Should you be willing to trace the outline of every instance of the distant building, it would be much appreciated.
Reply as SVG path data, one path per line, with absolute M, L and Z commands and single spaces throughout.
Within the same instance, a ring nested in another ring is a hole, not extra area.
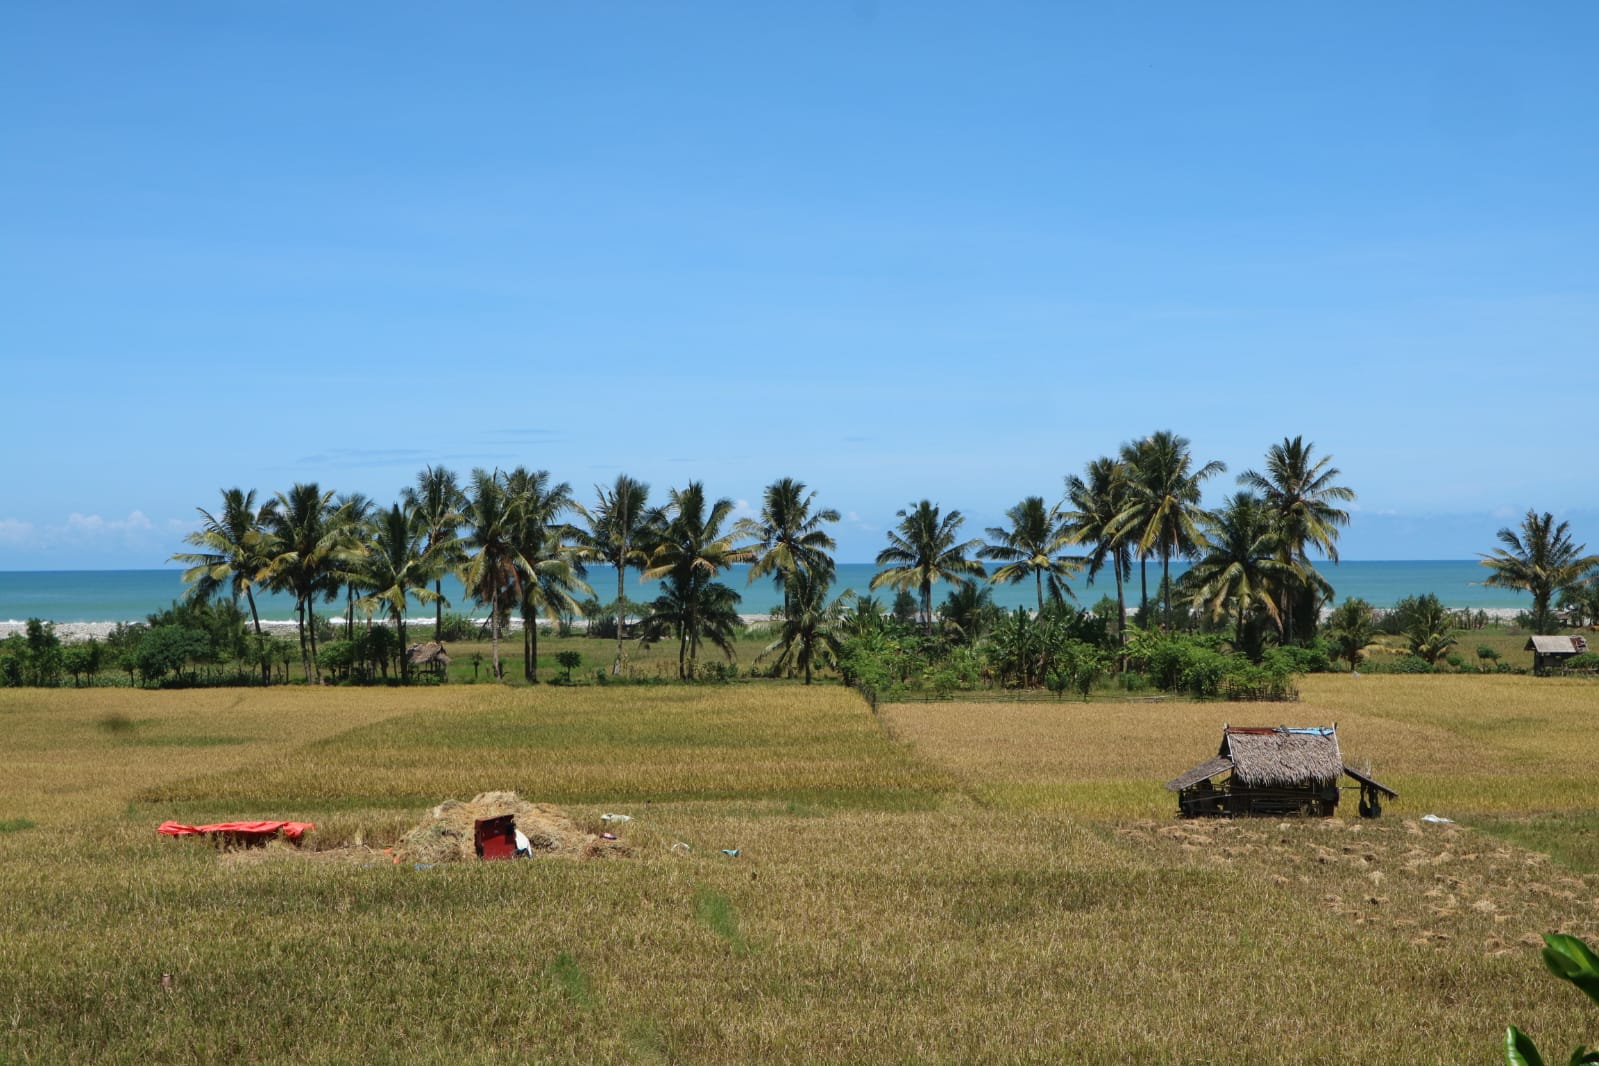
M 1588 645 L 1585 637 L 1578 635 L 1569 636 L 1531 636 L 1523 649 L 1534 653 L 1534 672 L 1542 674 L 1552 668 L 1562 666 L 1567 659 L 1587 651 Z

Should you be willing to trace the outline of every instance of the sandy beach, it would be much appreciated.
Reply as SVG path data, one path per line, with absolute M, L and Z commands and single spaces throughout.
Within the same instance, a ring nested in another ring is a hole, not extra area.
M 108 621 L 55 623 L 55 633 L 65 643 L 106 638 L 119 623 Z M 260 623 L 264 632 L 292 636 L 296 631 L 296 624 L 292 621 L 273 620 Z M 1482 608 L 1481 612 L 1494 621 L 1510 621 L 1519 613 L 1517 608 Z M 0 621 L 0 640 L 14 634 L 25 634 L 26 624 L 20 620 Z M 770 624 L 772 620 L 769 615 L 740 615 L 743 622 L 749 626 Z M 520 619 L 513 619 L 501 635 L 521 632 Z M 417 625 L 428 627 L 430 619 L 408 619 L 408 627 Z M 574 628 L 583 629 L 586 623 L 579 621 L 574 624 Z

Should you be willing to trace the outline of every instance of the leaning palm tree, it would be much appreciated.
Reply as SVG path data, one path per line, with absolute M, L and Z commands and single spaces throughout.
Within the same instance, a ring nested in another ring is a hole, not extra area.
M 616 650 L 611 673 L 620 674 L 622 664 L 625 617 L 625 576 L 629 567 L 643 568 L 648 559 L 646 531 L 650 529 L 655 515 L 648 507 L 649 485 L 620 473 L 610 487 L 595 486 L 597 501 L 592 510 L 575 505 L 587 524 L 579 539 L 583 557 L 604 562 L 615 569 L 617 579 L 616 616 Z
M 735 528 L 737 533 L 753 541 L 754 561 L 747 576 L 750 583 L 769 575 L 784 592 L 784 612 L 790 609 L 789 577 L 802 569 L 822 579 L 824 585 L 831 582 L 834 572 L 832 553 L 837 543 L 822 527 L 822 523 L 836 523 L 841 517 L 837 510 L 829 508 L 811 511 L 814 492 L 806 494 L 806 484 L 791 478 L 782 478 L 766 487 L 759 519 L 740 519 Z
M 1356 499 L 1354 491 L 1335 482 L 1340 470 L 1330 466 L 1330 456 L 1312 460 L 1313 445 L 1296 436 L 1269 447 L 1264 474 L 1250 469 L 1239 475 L 1238 483 L 1261 494 L 1278 530 L 1280 560 L 1294 563 L 1307 572 L 1313 570 L 1307 549 L 1315 548 L 1334 564 L 1338 563 L 1337 542 L 1340 528 L 1349 525 L 1349 513 L 1334 504 Z M 1305 584 L 1293 580 L 1279 591 L 1284 623 L 1284 641 L 1292 642 L 1295 615 L 1308 610 L 1317 601 Z
M 235 602 L 241 593 L 246 597 L 258 646 L 264 639 L 253 591 L 269 570 L 272 552 L 270 537 L 267 531 L 275 501 L 268 501 L 259 508 L 255 505 L 256 491 L 234 488 L 222 491 L 222 506 L 216 516 L 201 508 L 197 509 L 204 520 L 203 528 L 185 537 L 185 542 L 202 550 L 197 552 L 173 554 L 172 559 L 189 565 L 182 575 L 183 582 L 193 585 L 192 595 L 201 600 L 208 599 L 225 588 Z M 263 684 L 270 682 L 271 664 L 262 656 Z
M 829 581 L 821 574 L 798 567 L 785 586 L 788 604 L 777 636 L 761 653 L 761 658 L 776 652 L 775 667 L 791 674 L 796 669 L 802 672 L 806 686 L 812 684 L 813 668 L 835 665 L 843 655 L 845 611 L 854 594 L 848 590 L 832 600 L 828 600 Z
M 1056 508 L 1048 508 L 1042 497 L 1029 496 L 1005 512 L 1011 527 L 990 527 L 985 531 L 992 540 L 977 552 L 980 558 L 1004 563 L 988 577 L 992 583 L 1018 583 L 1031 576 L 1035 581 L 1038 613 L 1043 613 L 1046 578 L 1051 601 L 1058 602 L 1076 598 L 1067 580 L 1082 569 L 1082 561 L 1062 554 L 1064 548 L 1075 541 L 1064 515 Z
M 467 592 L 490 609 L 493 676 L 498 680 L 504 679 L 499 651 L 502 605 L 516 601 L 528 566 L 518 550 L 515 534 L 519 519 L 516 501 L 507 490 L 504 476 L 499 472 L 476 468 L 472 473 L 463 514 L 466 523 L 473 530 L 463 543 L 467 553 L 457 572 Z
M 295 484 L 288 493 L 277 493 L 267 526 L 271 535 L 272 557 L 265 577 L 271 588 L 294 596 L 303 667 L 306 679 L 312 681 L 316 650 L 316 632 L 313 602 L 318 596 L 325 598 L 337 595 L 336 563 L 343 544 L 343 532 L 332 490 L 322 491 L 315 482 Z M 315 670 L 315 680 L 320 681 L 320 669 Z
M 1200 520 L 1205 513 L 1200 506 L 1202 481 L 1225 470 L 1225 464 L 1214 460 L 1195 470 L 1187 438 L 1162 429 L 1132 447 L 1133 466 L 1128 505 L 1121 522 L 1146 558 L 1151 552 L 1161 558 L 1166 625 L 1171 625 L 1170 562 L 1173 556 L 1190 557 L 1198 544 Z
M 1089 546 L 1086 562 L 1089 584 L 1108 563 L 1115 579 L 1118 616 L 1117 630 L 1118 640 L 1124 635 L 1126 610 L 1124 583 L 1131 575 L 1132 541 L 1118 520 L 1127 507 L 1129 488 L 1129 468 L 1123 460 L 1106 456 L 1088 462 L 1082 477 L 1068 475 L 1065 479 L 1066 500 L 1073 509 L 1065 514 L 1066 525 L 1076 541 Z
M 449 605 L 442 592 L 442 576 L 450 567 L 460 565 L 463 555 L 458 534 L 464 520 L 462 513 L 466 500 L 454 472 L 446 468 L 429 465 L 417 474 L 415 485 L 403 488 L 401 501 L 424 532 L 424 549 L 435 561 L 437 571 L 433 577 L 435 598 L 435 641 L 443 631 L 443 609 Z
M 554 620 L 578 611 L 578 595 L 592 595 L 592 590 L 581 578 L 581 568 L 571 543 L 577 532 L 559 518 L 574 506 L 569 483 L 551 484 L 549 471 L 531 472 L 520 466 L 506 476 L 506 489 L 514 501 L 515 523 L 511 539 L 527 568 L 516 600 L 522 623 L 524 647 L 524 678 L 537 683 L 538 626 L 541 617 Z
M 1281 628 L 1283 618 L 1278 606 L 1278 591 L 1285 582 L 1299 578 L 1297 564 L 1279 558 L 1279 533 L 1268 505 L 1250 492 L 1238 492 L 1223 507 L 1205 520 L 1200 537 L 1199 558 L 1187 576 L 1194 600 L 1214 621 L 1230 613 L 1234 619 L 1234 648 L 1245 648 L 1246 622 L 1251 612 L 1261 611 Z
M 1483 583 L 1489 586 L 1526 591 L 1533 597 L 1532 623 L 1534 633 L 1543 634 L 1552 632 L 1559 627 L 1550 606 L 1555 594 L 1579 586 L 1590 571 L 1599 568 L 1599 555 L 1583 555 L 1586 545 L 1573 543 L 1567 522 L 1556 523 L 1549 511 L 1540 515 L 1530 508 L 1522 520 L 1520 534 L 1508 527 L 1498 530 L 1497 539 L 1505 546 L 1480 557 L 1481 564 L 1494 571 Z
M 889 545 L 876 556 L 875 564 L 883 568 L 871 578 L 870 589 L 886 586 L 899 590 L 917 589 L 920 595 L 920 620 L 924 629 L 930 627 L 932 616 L 932 584 L 938 581 L 948 581 L 958 585 L 971 583 L 974 577 L 985 577 L 987 572 L 980 561 L 966 557 L 983 547 L 980 540 L 958 541 L 959 529 L 965 519 L 957 509 L 941 516 L 939 507 L 925 499 L 897 512 L 900 521 L 897 528 L 887 533 Z
M 426 586 L 435 570 L 434 551 L 425 545 L 426 531 L 397 503 L 371 521 L 369 549 L 360 555 L 354 567 L 359 583 L 370 591 L 358 601 L 358 607 L 369 613 L 380 609 L 395 623 L 398 639 L 402 680 L 409 680 L 409 657 L 406 653 L 405 613 L 408 599 L 415 599 L 420 605 L 434 602 L 438 594 Z
M 730 602 L 712 587 L 725 588 L 712 580 L 729 566 L 752 561 L 753 550 L 735 545 L 736 533 L 722 530 L 735 504 L 725 497 L 708 503 L 702 482 L 691 482 L 682 490 L 672 490 L 665 512 L 666 519 L 642 576 L 646 579 L 665 579 L 668 586 L 666 598 L 677 615 L 675 625 L 679 643 L 679 678 L 688 678 L 704 628 L 712 622 L 700 614 L 701 607 L 719 612 L 728 602 L 737 603 L 736 593 Z

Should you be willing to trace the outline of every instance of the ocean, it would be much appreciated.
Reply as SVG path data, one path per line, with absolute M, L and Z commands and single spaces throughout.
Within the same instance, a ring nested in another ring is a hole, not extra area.
M 39 618 L 58 623 L 140 621 L 183 596 L 185 589 L 178 569 L 90 571 L 0 571 L 0 622 Z M 1317 564 L 1336 591 L 1337 601 L 1358 596 L 1378 607 L 1387 607 L 1407 596 L 1434 593 L 1451 609 L 1528 609 L 1531 598 L 1523 593 L 1482 586 L 1487 570 L 1474 560 L 1433 561 L 1346 561 L 1337 565 Z M 746 567 L 734 567 L 724 579 L 742 594 L 740 611 L 748 616 L 766 614 L 781 603 L 781 593 L 767 580 L 748 585 Z M 873 564 L 839 564 L 833 593 L 851 589 L 864 596 L 877 569 Z M 1033 582 L 993 587 L 994 600 L 1003 607 L 1030 606 L 1037 602 Z M 291 621 L 294 616 L 292 599 L 284 595 L 258 594 L 257 605 L 263 620 Z M 1103 574 L 1089 587 L 1079 576 L 1071 585 L 1085 607 L 1115 593 L 1114 581 Z M 615 573 L 609 567 L 589 567 L 587 580 L 603 603 L 615 595 Z M 471 614 L 479 610 L 465 600 L 461 584 L 448 577 L 443 584 L 449 610 Z M 654 583 L 640 583 L 636 574 L 628 575 L 627 597 L 642 602 L 655 597 Z M 1129 607 L 1138 601 L 1138 570 L 1126 588 Z M 1159 563 L 1150 563 L 1150 593 L 1153 597 L 1160 578 Z M 318 607 L 319 612 L 337 616 L 343 612 L 343 598 L 337 603 Z M 414 617 L 431 617 L 433 607 L 412 607 Z M 935 603 L 947 593 L 948 585 L 934 585 Z M 892 589 L 875 593 L 884 602 L 892 601 Z M 1174 578 L 1186 567 L 1173 563 Z

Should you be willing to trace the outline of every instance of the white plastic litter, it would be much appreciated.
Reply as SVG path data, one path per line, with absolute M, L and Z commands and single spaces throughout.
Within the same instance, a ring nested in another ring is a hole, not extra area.
M 517 851 L 517 855 L 522 856 L 531 857 L 532 850 L 530 841 L 518 827 L 514 832 Z
M 1426 814 L 1421 817 L 1421 821 L 1437 824 L 1454 824 L 1452 819 L 1431 814 Z
M 675 852 L 681 848 L 686 853 L 692 850 L 691 849 L 690 845 L 685 842 L 680 841 L 674 843 L 671 847 L 670 851 Z
M 611 813 L 605 813 L 600 816 L 602 822 L 619 824 L 628 822 L 632 820 L 631 816 L 623 814 Z

